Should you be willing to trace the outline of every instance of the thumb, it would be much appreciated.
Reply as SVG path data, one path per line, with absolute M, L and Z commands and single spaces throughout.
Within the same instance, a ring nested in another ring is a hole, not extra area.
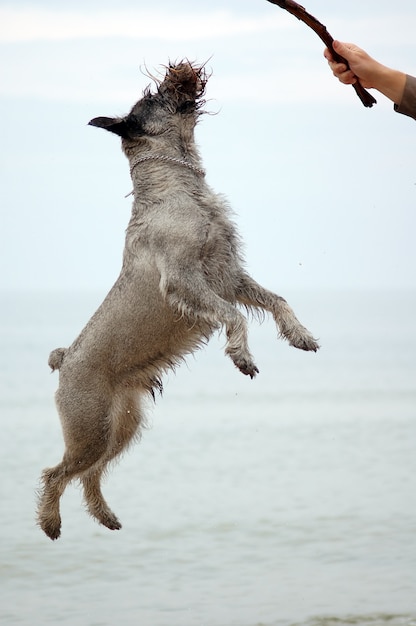
M 336 52 L 342 56 L 346 57 L 348 53 L 349 49 L 347 45 L 337 40 L 333 40 L 333 47 Z

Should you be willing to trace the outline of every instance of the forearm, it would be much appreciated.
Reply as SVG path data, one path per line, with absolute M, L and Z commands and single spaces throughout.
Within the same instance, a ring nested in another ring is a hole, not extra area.
M 397 71 L 377 63 L 377 66 L 374 71 L 373 75 L 372 86 L 388 98 L 397 105 L 401 104 L 406 83 L 406 74 L 400 71 Z

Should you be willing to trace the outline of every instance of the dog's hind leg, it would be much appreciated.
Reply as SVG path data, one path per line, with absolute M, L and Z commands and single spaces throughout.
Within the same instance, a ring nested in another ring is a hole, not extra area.
M 105 464 L 98 464 L 95 468 L 90 470 L 81 478 L 84 492 L 84 497 L 88 512 L 94 518 L 100 523 L 111 530 L 119 530 L 122 526 L 116 515 L 115 515 L 106 502 L 101 490 L 101 479 L 105 468 Z
M 43 489 L 40 495 L 38 505 L 37 516 L 39 525 L 48 537 L 54 540 L 60 536 L 61 522 L 59 501 L 67 484 L 71 479 L 70 475 L 67 472 L 67 465 L 64 455 L 64 460 L 54 468 L 45 469 L 42 474 Z
M 237 300 L 239 303 L 251 308 L 263 309 L 271 313 L 281 336 L 288 340 L 290 345 L 303 350 L 310 351 L 318 351 L 319 345 L 312 335 L 299 321 L 285 299 L 264 288 L 255 281 L 248 274 L 242 274 L 239 283 L 236 294 Z
M 57 539 L 60 534 L 61 521 L 59 507 L 60 498 L 69 482 L 79 477 L 102 459 L 106 454 L 109 446 L 110 436 L 110 431 L 108 423 L 108 405 L 103 391 L 94 393 L 88 388 L 84 390 L 71 388 L 62 383 L 56 395 L 57 404 L 61 420 L 66 448 L 62 462 L 52 468 L 44 470 L 42 476 L 43 488 L 40 494 L 38 505 L 38 523 L 50 539 Z
M 72 458 L 67 450 L 63 458 L 62 462 L 52 468 L 45 469 L 42 474 L 43 489 L 40 494 L 38 505 L 38 523 L 47 536 L 54 540 L 60 536 L 61 528 L 60 505 L 60 499 L 68 483 L 81 474 L 91 466 L 92 462 L 91 454 L 88 455 L 88 461 L 83 461 L 77 456 Z
M 84 497 L 88 512 L 100 523 L 112 530 L 121 529 L 121 524 L 106 502 L 101 490 L 101 478 L 108 464 L 122 453 L 128 446 L 140 433 L 140 427 L 142 420 L 142 414 L 137 393 L 130 391 L 116 397 L 113 403 L 113 407 L 110 413 L 110 420 L 111 428 L 109 445 L 105 454 L 93 467 L 82 475 L 81 479 L 84 491 Z

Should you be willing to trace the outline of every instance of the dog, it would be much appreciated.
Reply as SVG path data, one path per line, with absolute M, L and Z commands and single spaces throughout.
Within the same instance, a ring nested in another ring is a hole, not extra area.
M 126 117 L 97 117 L 88 123 L 118 135 L 129 162 L 134 191 L 132 214 L 127 228 L 121 273 L 101 305 L 71 346 L 52 351 L 48 360 L 52 370 L 59 370 L 59 385 L 56 396 L 65 445 L 62 462 L 43 472 L 38 507 L 38 524 L 52 541 L 61 535 L 59 500 L 68 483 L 74 479 L 81 481 L 88 512 L 100 523 L 113 530 L 122 526 L 103 498 L 100 483 L 105 468 L 139 436 L 144 422 L 143 399 L 162 390 L 162 375 L 209 340 L 214 331 L 225 328 L 226 340 L 225 352 L 242 373 L 252 378 L 259 373 L 248 348 L 246 319 L 238 306 L 251 312 L 271 312 L 281 336 L 293 346 L 306 351 L 315 351 L 320 347 L 309 331 L 302 326 L 285 300 L 256 283 L 244 269 L 239 236 L 231 219 L 227 201 L 208 187 L 194 138 L 194 129 L 203 110 L 205 89 L 208 78 L 205 68 L 184 60 L 167 66 L 163 79 L 155 79 L 155 90 L 148 88 Z

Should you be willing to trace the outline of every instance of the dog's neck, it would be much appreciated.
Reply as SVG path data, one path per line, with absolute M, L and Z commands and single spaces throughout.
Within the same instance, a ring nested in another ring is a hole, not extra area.
M 159 161 L 163 161 L 173 163 L 190 169 L 199 175 L 203 177 L 205 176 L 205 170 L 196 166 L 189 162 L 184 159 L 172 157 L 171 156 L 148 153 L 149 154 L 139 155 L 133 158 L 130 165 L 130 174 L 132 175 L 136 167 L 142 163 L 148 161 L 154 160 Z

